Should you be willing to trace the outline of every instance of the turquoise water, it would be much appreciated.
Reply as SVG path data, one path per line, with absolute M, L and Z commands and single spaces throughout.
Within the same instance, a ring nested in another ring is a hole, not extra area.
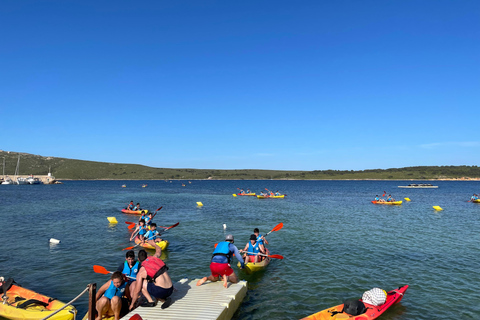
M 480 312 L 480 294 L 476 287 L 479 282 L 480 204 L 466 202 L 472 194 L 480 192 L 480 182 L 435 182 L 439 189 L 401 189 L 396 187 L 410 182 L 388 181 L 268 181 L 194 181 L 183 188 L 180 181 L 69 181 L 62 185 L 16 186 L 0 186 L 1 209 L 0 214 L 1 238 L 0 276 L 12 277 L 23 286 L 67 302 L 80 293 L 89 283 L 96 282 L 98 287 L 108 280 L 108 276 L 93 273 L 92 267 L 95 263 L 114 271 L 123 260 L 129 237 L 126 221 L 135 221 L 135 216 L 122 214 L 120 210 L 130 199 L 152 210 L 164 206 L 154 219 L 159 225 L 168 226 L 180 221 L 180 226 L 168 231 L 165 236 L 171 243 L 164 257 L 173 280 L 200 278 L 209 274 L 209 263 L 214 243 L 222 241 L 226 233 L 234 233 L 236 245 L 240 248 L 246 244 L 255 226 L 264 234 L 283 221 L 284 228 L 268 236 L 270 253 L 283 255 L 285 260 L 273 260 L 265 272 L 247 276 L 235 269 L 241 278 L 249 281 L 249 292 L 233 319 L 298 319 L 341 302 L 345 299 L 360 297 L 363 292 L 374 287 L 390 290 L 404 284 L 411 285 L 401 303 L 392 308 L 379 319 L 478 319 Z M 258 192 L 267 188 L 288 194 L 287 198 L 261 200 L 251 197 L 232 197 L 239 187 Z M 399 206 L 372 205 L 369 201 L 385 190 L 399 200 L 408 196 L 412 201 Z M 74 304 L 82 317 L 87 310 L 87 294 Z M 115 216 L 120 223 L 109 226 L 106 216 Z M 62 240 L 59 245 L 49 245 L 50 237 Z M 434 211 L 433 205 L 440 205 L 445 211 Z M 197 200 L 205 204 L 200 209 L 196 205 Z M 148 183 L 148 188 L 141 188 L 142 183 Z

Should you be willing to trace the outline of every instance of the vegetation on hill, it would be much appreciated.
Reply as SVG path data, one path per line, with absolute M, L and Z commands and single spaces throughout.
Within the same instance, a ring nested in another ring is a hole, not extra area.
M 131 179 L 146 180 L 175 179 L 243 179 L 247 180 L 254 179 L 296 179 L 300 180 L 347 179 L 380 179 L 401 180 L 410 179 L 414 180 L 437 179 L 458 179 L 463 177 L 480 178 L 480 168 L 476 166 L 425 166 L 385 169 L 361 170 L 357 171 L 349 170 L 282 171 L 278 170 L 254 170 L 250 169 L 238 170 L 181 169 L 161 168 L 156 168 L 133 164 L 108 163 L 42 156 L 23 153 L 0 151 L 0 159 L 1 163 L 5 157 L 5 174 L 13 176 L 17 163 L 18 155 L 20 155 L 20 174 L 46 175 L 50 169 L 57 180 L 68 179 L 78 180 L 83 179 L 88 180 L 92 179 L 125 180 Z

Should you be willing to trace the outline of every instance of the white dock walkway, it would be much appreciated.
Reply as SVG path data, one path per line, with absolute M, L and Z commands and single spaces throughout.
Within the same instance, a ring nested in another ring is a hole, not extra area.
M 246 295 L 247 289 L 247 281 L 241 281 L 236 284 L 229 283 L 227 290 L 223 286 L 223 282 L 219 281 L 212 283 L 208 281 L 202 285 L 197 287 L 196 284 L 199 279 L 191 280 L 183 279 L 174 284 L 175 290 L 171 297 L 173 302 L 167 309 L 161 309 L 161 302 L 158 303 L 156 307 L 138 307 L 120 320 L 127 320 L 135 314 L 139 314 L 143 320 L 176 320 L 180 319 L 197 320 L 230 320 L 240 305 Z

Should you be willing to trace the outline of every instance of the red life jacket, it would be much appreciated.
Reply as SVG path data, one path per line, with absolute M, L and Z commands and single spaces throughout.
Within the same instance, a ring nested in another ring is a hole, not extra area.
M 147 273 L 147 279 L 152 279 L 150 280 L 155 281 L 157 277 L 164 273 L 164 272 L 168 270 L 168 268 L 162 259 L 151 256 L 144 260 L 141 264 L 142 267 L 144 267 Z

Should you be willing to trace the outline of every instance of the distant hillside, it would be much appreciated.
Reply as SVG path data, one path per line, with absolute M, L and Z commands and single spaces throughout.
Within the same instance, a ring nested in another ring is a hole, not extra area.
M 328 170 L 301 171 L 257 170 L 223 170 L 155 168 L 134 164 L 123 164 L 87 161 L 52 157 L 46 157 L 24 153 L 0 151 L 0 162 L 3 166 L 3 158 L 5 158 L 5 174 L 13 176 L 15 171 L 19 153 L 20 155 L 20 174 L 46 175 L 50 167 L 53 176 L 58 180 L 67 179 L 79 180 L 84 179 L 88 180 L 92 179 L 127 180 L 131 179 L 146 180 L 175 179 L 283 179 L 311 180 L 336 179 L 379 179 L 402 180 L 412 179 L 416 180 L 435 179 L 459 179 L 463 177 L 474 178 L 480 178 L 480 168 L 476 166 L 442 166 L 438 167 L 426 166 L 399 168 L 352 171 Z

